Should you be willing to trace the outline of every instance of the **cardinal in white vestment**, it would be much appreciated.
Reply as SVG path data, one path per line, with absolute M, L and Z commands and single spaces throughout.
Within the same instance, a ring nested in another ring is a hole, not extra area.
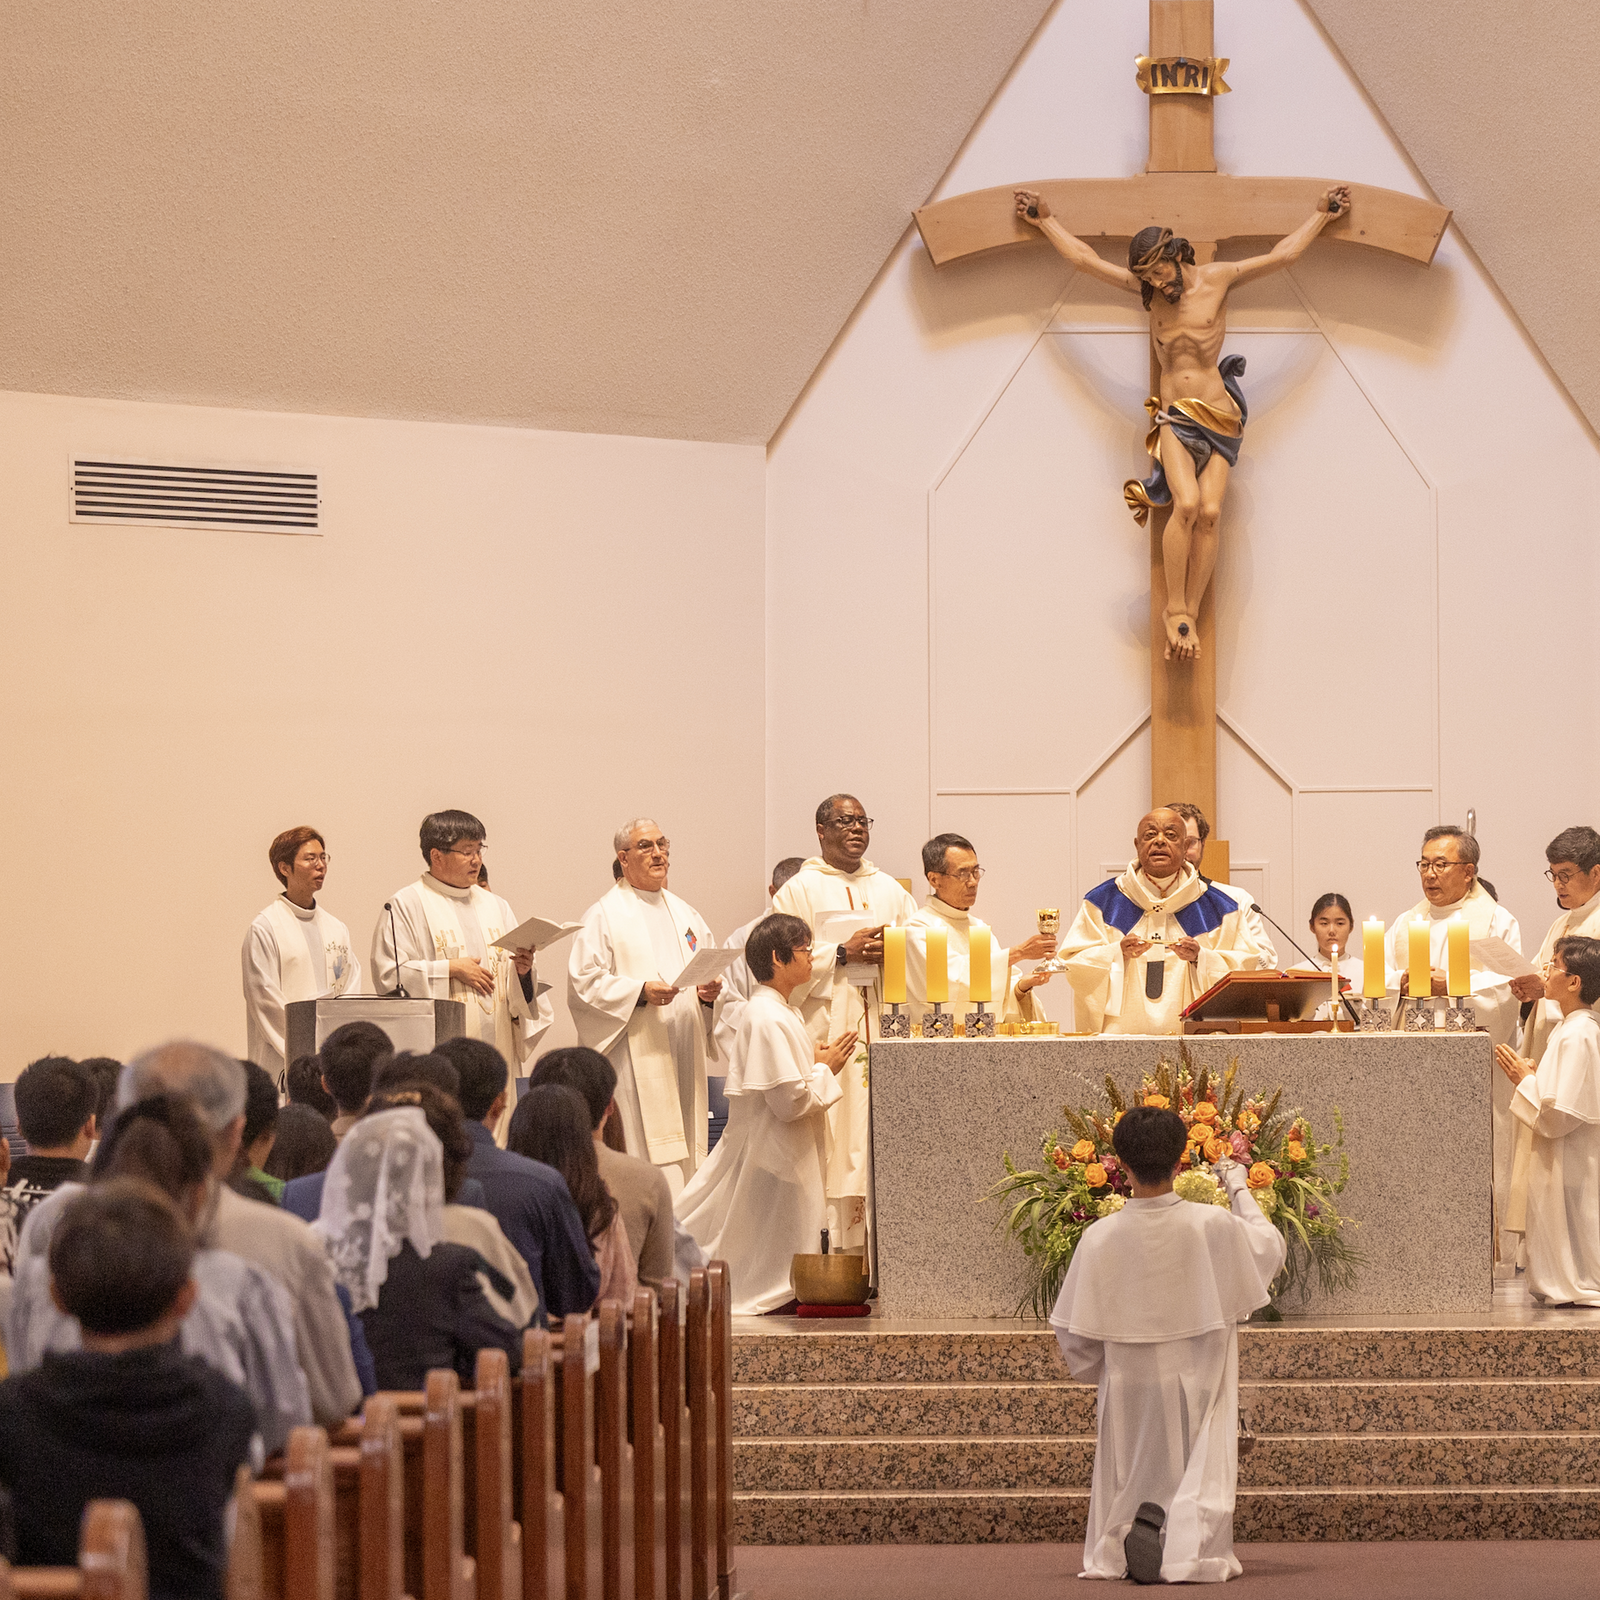
M 361 969 L 347 927 L 316 902 L 331 864 L 322 836 L 306 825 L 282 832 L 269 848 L 269 862 L 285 889 L 251 923 L 243 943 L 241 958 L 247 1015 L 247 1057 L 277 1079 L 285 1069 L 286 1004 L 360 992 Z
M 1124 872 L 1089 891 L 1073 924 L 1061 941 L 1060 955 L 1076 996 L 1079 1022 L 1084 1031 L 1113 1034 L 1179 1034 L 1184 1009 L 1229 972 L 1261 967 L 1263 954 L 1251 940 L 1240 903 L 1200 877 L 1184 858 L 1185 820 L 1169 808 L 1159 808 L 1140 820 L 1134 838 L 1136 857 Z
M 430 869 L 391 897 L 393 924 L 388 910 L 380 912 L 371 944 L 373 976 L 381 992 L 390 994 L 402 983 L 412 999 L 449 999 L 464 1002 L 466 1035 L 493 1044 L 518 1076 L 554 1018 L 548 994 L 539 994 L 533 949 L 508 952 L 494 944 L 520 924 L 508 902 L 477 883 L 487 841 L 483 824 L 467 812 L 445 811 L 425 817 L 420 834 L 421 849 Z
M 1034 933 L 1025 943 L 1009 949 L 1001 946 L 988 925 L 972 913 L 984 871 L 970 842 L 961 835 L 946 832 L 923 846 L 924 872 L 933 893 L 908 923 L 906 962 L 907 998 L 913 1020 L 920 1019 L 930 1008 L 927 999 L 927 932 L 942 929 L 946 939 L 947 1010 L 958 1019 L 975 1007 L 970 998 L 971 938 L 974 929 L 989 933 L 990 994 L 984 1005 L 1003 1021 L 1046 1021 L 1039 987 L 1051 980 L 1051 971 L 1017 972 L 1021 962 L 1050 959 L 1055 953 L 1056 941 L 1049 935 Z
M 697 950 L 716 944 L 708 925 L 693 908 L 667 890 L 670 845 L 652 819 L 640 818 L 618 830 L 614 842 L 624 877 L 585 913 L 570 954 L 568 978 L 569 1007 L 581 1044 L 605 1054 L 618 1075 L 615 1096 L 629 1153 L 661 1167 L 674 1194 L 707 1156 L 707 1050 L 721 981 L 680 992 L 673 983 Z
M 838 1077 L 851 1051 L 843 1041 L 817 1061 L 811 1036 L 788 998 L 811 975 L 810 931 L 800 919 L 778 914 L 759 921 L 745 948 L 758 985 L 742 1012 L 726 1084 L 730 1117 L 720 1142 L 674 1202 L 675 1215 L 709 1258 L 728 1261 L 737 1314 L 759 1314 L 777 1309 L 794 1298 L 790 1270 L 795 1253 L 817 1253 L 826 1219 L 824 1152 L 827 1110 L 841 1098 Z
M 1501 1044 L 1495 1059 L 1514 1088 L 1511 1103 L 1513 1117 L 1532 1134 L 1526 1167 L 1524 1222 L 1527 1289 L 1534 1298 L 1548 1305 L 1600 1306 L 1600 1018 L 1593 1009 L 1600 996 L 1600 940 L 1570 936 L 1557 943 L 1544 994 L 1562 1013 L 1536 1066 Z
M 915 900 L 897 880 L 865 859 L 872 822 L 855 796 L 832 795 L 816 809 L 819 850 L 774 897 L 775 910 L 798 917 L 810 927 L 815 948 L 813 976 L 798 988 L 793 998 L 819 1051 L 852 1034 L 856 1042 L 849 1066 L 840 1078 L 841 1098 L 828 1114 L 827 1179 L 830 1235 L 835 1249 L 867 1250 L 871 1180 L 868 1049 L 881 999 L 882 928 L 906 925 L 917 909 Z
M 1116 1579 L 1129 1574 L 1124 1544 L 1142 1504 L 1158 1505 L 1166 1522 L 1158 1571 L 1134 1571 L 1141 1581 L 1220 1582 L 1242 1572 L 1231 1539 L 1237 1475 L 1238 1369 L 1237 1324 L 1270 1298 L 1270 1284 L 1286 1260 L 1284 1239 L 1259 1209 L 1237 1162 L 1217 1166 L 1229 1198 L 1229 1208 L 1183 1200 L 1172 1189 L 1187 1133 L 1175 1112 L 1136 1106 L 1121 1118 L 1113 1135 L 1117 1154 L 1133 1180 L 1134 1197 L 1084 1231 L 1050 1319 L 1068 1369 L 1078 1381 L 1097 1383 L 1097 1432 L 1082 1577 Z

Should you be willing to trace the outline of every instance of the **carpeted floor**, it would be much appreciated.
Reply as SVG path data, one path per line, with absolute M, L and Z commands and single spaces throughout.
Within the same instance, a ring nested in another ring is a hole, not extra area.
M 1237 1547 L 1245 1574 L 1225 1587 L 1229 1600 L 1296 1594 L 1307 1600 L 1500 1600 L 1519 1593 L 1542 1600 L 1587 1600 L 1600 1593 L 1600 1546 L 1586 1541 L 1506 1541 L 1502 1542 L 1258 1544 Z M 1059 1593 L 1082 1593 L 1086 1600 L 1103 1593 L 1138 1588 L 1130 1583 L 1077 1588 L 1081 1546 L 1001 1544 L 997 1545 L 743 1546 L 738 1550 L 738 1589 L 751 1600 L 806 1600 L 847 1595 L 878 1600 L 1036 1600 Z

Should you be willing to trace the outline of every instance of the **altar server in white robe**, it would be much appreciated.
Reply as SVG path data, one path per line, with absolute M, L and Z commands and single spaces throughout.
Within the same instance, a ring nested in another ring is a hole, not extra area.
M 824 1152 L 827 1110 L 840 1099 L 838 1077 L 848 1060 L 851 1044 L 842 1040 L 818 1061 L 811 1037 L 789 997 L 812 974 L 811 932 L 800 919 L 776 913 L 758 922 L 744 948 L 758 984 L 743 1011 L 727 1081 L 729 1120 L 721 1141 L 674 1202 L 675 1215 L 709 1258 L 728 1262 L 737 1314 L 759 1314 L 779 1308 L 792 1299 L 791 1268 L 795 1253 L 817 1253 L 826 1219 Z
M 1359 995 L 1364 978 L 1364 958 L 1360 950 L 1351 955 L 1351 943 L 1354 938 L 1354 918 L 1348 899 L 1340 893 L 1330 892 L 1319 897 L 1312 908 L 1308 926 L 1315 940 L 1314 969 L 1325 972 L 1330 972 L 1333 948 L 1339 949 L 1339 973 L 1351 985 L 1345 993 Z M 1331 1007 L 1331 999 L 1321 1003 L 1313 1013 L 1313 1020 L 1327 1020 Z M 1297 958 L 1296 969 L 1306 970 L 1305 960 Z M 1348 1008 L 1341 1006 L 1342 1020 L 1349 1021 Z
M 1512 1114 L 1532 1135 L 1526 1182 L 1525 1215 L 1526 1284 L 1531 1295 L 1546 1304 L 1600 1306 L 1600 1018 L 1593 1009 L 1600 996 L 1600 940 L 1569 936 L 1556 942 L 1544 995 L 1562 1013 L 1536 1066 L 1504 1045 L 1497 1046 L 1496 1060 L 1513 1087 Z
M 742 1017 L 743 1008 L 754 993 L 757 983 L 746 960 L 741 959 L 726 971 L 715 1011 L 713 1034 L 722 1071 L 726 1072 L 732 1060 L 732 1049 Z M 787 857 L 774 866 L 768 888 L 769 904 L 763 911 L 729 935 L 723 948 L 744 950 L 751 931 L 773 911 L 773 899 L 781 888 L 804 864 L 804 858 Z
M 1251 939 L 1242 906 L 1220 888 L 1209 884 L 1185 861 L 1185 820 L 1170 808 L 1158 808 L 1140 819 L 1134 838 L 1136 856 L 1125 871 L 1090 891 L 1060 946 L 1060 956 L 1075 993 L 1080 1028 L 1095 1033 L 1151 1035 L 1181 1033 L 1183 1009 L 1230 972 L 1262 967 L 1263 955 Z
M 1221 890 L 1241 905 L 1246 929 L 1254 946 L 1259 950 L 1263 969 L 1278 969 L 1279 958 L 1262 914 L 1253 909 L 1254 899 L 1245 889 L 1203 877 L 1202 863 L 1211 828 L 1209 821 L 1198 806 L 1185 802 L 1173 802 L 1166 807 L 1184 818 L 1186 830 L 1185 859 L 1197 872 L 1202 872 L 1202 880 Z
M 615 832 L 614 845 L 623 877 L 585 913 L 569 958 L 568 985 L 569 1007 L 581 1044 L 605 1054 L 618 1075 L 615 1096 L 629 1153 L 658 1165 L 676 1195 L 707 1153 L 707 1059 L 719 981 L 682 992 L 672 983 L 698 949 L 715 945 L 713 934 L 699 913 L 667 889 L 671 846 L 654 820 L 640 817 Z
M 554 1017 L 548 994 L 539 994 L 533 948 L 509 952 L 495 947 L 495 941 L 517 928 L 520 919 L 505 900 L 477 882 L 487 846 L 485 825 L 468 812 L 447 809 L 424 818 L 418 840 L 428 871 L 392 895 L 393 935 L 389 910 L 381 911 L 373 934 L 372 969 L 380 992 L 391 995 L 401 983 L 412 999 L 450 999 L 464 1002 L 466 1035 L 493 1044 L 519 1076 Z
M 245 936 L 241 957 L 247 1016 L 247 1058 L 277 1078 L 285 1071 L 285 1007 L 288 1003 L 360 992 L 361 969 L 347 927 L 316 902 L 330 868 L 330 858 L 319 830 L 304 825 L 280 833 L 269 848 L 269 861 L 284 889 L 252 922 Z
M 906 925 L 918 907 L 908 890 L 865 858 L 873 822 L 856 796 L 835 793 L 817 806 L 816 825 L 820 854 L 809 859 L 774 898 L 774 910 L 799 917 L 811 928 L 816 948 L 813 975 L 793 996 L 818 1051 L 848 1035 L 855 1035 L 854 1055 L 840 1079 L 841 1098 L 828 1114 L 827 1190 L 833 1248 L 859 1252 L 867 1250 L 871 1183 L 868 1048 L 881 997 L 882 928 Z
M 1028 961 L 1047 960 L 1055 955 L 1055 938 L 1038 932 L 1011 949 L 1001 946 L 987 923 L 972 913 L 983 871 L 971 842 L 959 834 L 945 832 L 924 844 L 921 861 L 932 893 L 907 924 L 907 996 L 914 1021 L 927 1013 L 927 933 L 934 928 L 945 931 L 948 998 L 946 1009 L 958 1019 L 974 1008 L 970 999 L 971 937 L 974 928 L 989 932 L 990 997 L 985 1006 L 1003 1021 L 1046 1020 L 1038 989 L 1053 977 L 1050 971 L 1018 972 L 1017 967 Z
M 1555 886 L 1560 913 L 1551 925 L 1532 964 L 1544 971 L 1550 966 L 1557 941 L 1568 936 L 1600 938 L 1600 832 L 1585 826 L 1574 826 L 1557 835 L 1545 849 L 1549 866 L 1544 876 Z M 1544 997 L 1544 979 L 1531 976 L 1511 980 L 1511 991 L 1519 1003 L 1533 1002 L 1522 1029 L 1520 1055 L 1538 1065 L 1551 1033 L 1562 1017 L 1557 1005 Z
M 1187 1130 L 1171 1110 L 1140 1106 L 1125 1113 L 1112 1135 L 1116 1153 L 1130 1174 L 1133 1198 L 1085 1230 L 1049 1319 L 1072 1377 L 1097 1384 L 1097 1434 L 1082 1577 L 1175 1582 L 1219 1582 L 1242 1573 L 1231 1542 L 1237 1471 L 1238 1391 L 1237 1324 L 1270 1300 L 1270 1284 L 1285 1263 L 1286 1243 L 1257 1205 L 1239 1164 L 1226 1160 L 1217 1169 L 1229 1195 L 1229 1208 L 1183 1200 L 1173 1191 Z

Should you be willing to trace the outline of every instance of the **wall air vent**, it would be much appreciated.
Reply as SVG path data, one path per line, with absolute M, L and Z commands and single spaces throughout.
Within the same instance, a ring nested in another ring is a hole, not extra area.
M 83 523 L 132 524 L 314 534 L 319 531 L 319 489 L 317 472 L 257 468 L 151 464 L 96 459 L 72 460 L 71 521 Z

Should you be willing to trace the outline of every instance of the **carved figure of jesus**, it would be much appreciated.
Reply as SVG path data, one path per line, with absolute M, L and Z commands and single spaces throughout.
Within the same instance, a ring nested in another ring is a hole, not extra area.
M 1117 288 L 1140 295 L 1150 315 L 1152 343 L 1160 369 L 1159 395 L 1145 402 L 1152 424 L 1147 446 L 1155 464 L 1150 478 L 1125 484 L 1125 498 L 1142 526 L 1152 506 L 1172 506 L 1164 533 L 1166 660 L 1192 660 L 1201 653 L 1196 620 L 1217 561 L 1219 519 L 1231 468 L 1237 461 L 1247 410 L 1238 381 L 1245 364 L 1242 355 L 1218 362 L 1226 330 L 1226 301 L 1231 288 L 1294 264 L 1330 220 L 1350 208 L 1350 190 L 1342 185 L 1327 190 L 1306 222 L 1280 240 L 1269 253 L 1240 261 L 1197 264 L 1193 246 L 1166 228 L 1146 227 L 1130 241 L 1127 269 L 1108 263 L 1060 223 L 1042 197 L 1028 190 L 1015 190 L 1016 215 L 1039 230 L 1073 267 Z

